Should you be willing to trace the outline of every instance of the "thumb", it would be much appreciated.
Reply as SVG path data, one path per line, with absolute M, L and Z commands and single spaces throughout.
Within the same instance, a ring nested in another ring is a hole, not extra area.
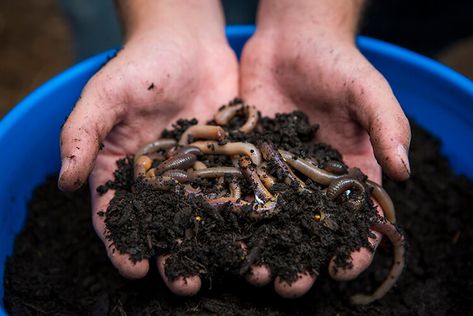
M 115 125 L 118 121 L 119 115 L 122 111 L 122 105 L 116 101 L 116 95 L 99 80 L 92 78 L 84 89 L 82 95 L 63 127 L 61 133 L 61 141 L 60 139 L 62 165 L 58 182 L 58 185 L 61 190 L 70 191 L 78 189 L 86 180 L 94 165 L 100 147 L 103 140 Z
M 358 81 L 361 84 L 351 87 L 352 100 L 354 100 L 355 112 L 358 120 L 369 135 L 376 159 L 387 175 L 396 180 L 406 180 L 410 175 L 410 169 L 408 157 L 411 135 L 409 123 L 399 103 L 393 93 L 388 83 L 380 73 L 373 69 L 371 74 Z

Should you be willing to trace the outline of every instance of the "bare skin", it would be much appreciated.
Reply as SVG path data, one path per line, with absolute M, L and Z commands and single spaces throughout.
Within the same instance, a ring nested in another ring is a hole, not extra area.
M 223 100 L 229 100 L 238 94 L 238 66 L 236 57 L 228 45 L 224 32 L 224 21 L 219 2 L 215 0 L 174 2 L 145 0 L 119 2 L 127 36 L 124 48 L 88 82 L 79 101 L 64 126 L 61 135 L 62 167 L 59 180 L 59 187 L 64 190 L 76 190 L 89 178 L 92 198 L 93 224 L 98 235 L 102 240 L 112 262 L 122 275 L 128 278 L 143 278 L 148 272 L 150 263 L 146 259 L 133 264 L 127 255 L 119 254 L 109 240 L 105 239 L 106 230 L 103 217 L 96 215 L 99 210 L 105 211 L 113 195 L 113 190 L 100 197 L 96 191 L 97 186 L 113 178 L 113 171 L 116 167 L 115 161 L 127 155 L 135 153 L 140 147 L 157 139 L 162 130 L 181 117 L 198 117 L 204 121 L 211 119 Z M 200 280 L 198 276 L 172 282 L 161 273 L 167 285 L 174 293 L 182 295 L 193 295 L 200 289 Z M 160 272 L 163 268 L 164 258 L 158 258 Z M 98 151 L 101 143 L 105 145 L 103 150 Z
M 105 237 L 104 219 L 96 214 L 101 210 L 105 211 L 113 195 L 113 190 L 100 197 L 94 189 L 112 178 L 116 160 L 135 152 L 144 145 L 157 139 L 163 129 L 179 118 L 197 117 L 202 122 L 210 120 L 220 104 L 240 94 L 249 104 L 256 104 L 264 115 L 297 110 L 305 111 L 313 122 L 319 122 L 322 127 L 317 140 L 332 144 L 342 152 L 347 165 L 360 167 L 374 182 L 381 183 L 380 163 L 389 175 L 401 181 L 409 176 L 407 153 L 410 138 L 409 125 L 385 79 L 371 66 L 354 45 L 355 28 L 362 1 L 326 0 L 281 0 L 275 1 L 261 0 L 256 33 L 245 46 L 239 72 L 237 59 L 225 40 L 223 15 L 218 0 L 185 0 L 181 1 L 159 0 L 118 0 L 127 36 L 124 48 L 88 82 L 79 101 L 64 126 L 61 135 L 61 149 L 62 165 L 58 186 L 64 190 L 76 190 L 89 178 L 91 189 L 94 228 L 104 243 L 111 261 L 123 276 L 130 278 L 143 278 L 149 270 L 148 259 L 133 264 L 127 255 L 121 255 Z M 269 284 L 276 277 L 275 291 L 285 297 L 298 297 L 308 291 L 315 281 L 308 273 L 301 273 L 300 279 L 291 285 L 282 282 L 265 267 L 253 267 L 246 278 L 255 285 Z M 352 254 L 354 269 L 329 271 L 332 277 L 338 280 L 347 280 L 355 277 L 371 263 L 372 253 L 363 248 Z M 170 283 L 163 273 L 165 258 L 161 256 L 158 260 L 159 269 L 170 290 L 179 295 L 195 295 L 200 288 L 201 280 L 196 276 Z M 381 234 L 375 233 L 378 237 L 370 241 L 375 248 Z M 101 142 L 106 146 L 99 151 Z
M 245 46 L 242 54 L 240 68 L 240 94 L 248 104 L 257 104 L 264 115 L 301 110 L 307 113 L 312 122 L 317 122 L 322 126 L 317 134 L 318 141 L 331 144 L 341 152 L 347 165 L 359 167 L 374 182 L 381 184 L 381 165 L 387 174 L 398 181 L 409 178 L 409 164 L 407 156 L 410 140 L 410 128 L 407 120 L 389 85 L 383 77 L 365 58 L 356 47 L 354 37 L 363 1 L 325 0 L 275 1 L 261 0 L 257 21 L 257 31 Z M 303 273 L 298 280 L 291 285 L 281 281 L 264 267 L 259 267 L 254 277 L 248 276 L 249 281 L 257 285 L 270 283 L 270 277 L 275 277 L 275 291 L 285 297 L 297 297 L 306 293 L 313 285 L 315 278 Z M 333 270 L 333 259 L 328 271 L 335 280 L 344 281 L 353 279 L 369 266 L 374 254 L 365 247 L 351 254 L 353 268 Z M 380 233 L 374 232 L 376 238 L 369 241 L 375 249 L 380 240 Z

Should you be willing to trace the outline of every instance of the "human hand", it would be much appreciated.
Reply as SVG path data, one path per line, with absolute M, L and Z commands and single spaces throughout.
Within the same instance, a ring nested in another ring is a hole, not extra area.
M 361 54 L 354 43 L 354 32 L 358 7 L 352 8 L 343 1 L 293 2 L 283 0 L 272 4 L 263 0 L 261 4 L 257 31 L 245 46 L 242 54 L 240 70 L 240 93 L 247 103 L 256 104 L 264 115 L 300 110 L 307 113 L 311 121 L 319 123 L 321 127 L 316 136 L 318 141 L 330 144 L 341 152 L 346 163 L 350 166 L 357 166 L 374 182 L 381 183 L 381 165 L 387 174 L 398 181 L 409 178 L 409 164 L 407 154 L 410 141 L 410 131 L 409 124 L 389 85 L 384 78 Z M 345 269 L 336 269 L 332 259 L 328 272 L 335 280 L 344 281 L 354 279 L 371 264 L 373 252 L 365 247 L 351 254 L 353 267 Z M 297 297 L 307 292 L 316 280 L 307 273 L 301 273 L 299 279 L 290 286 L 277 277 L 274 284 L 276 292 L 285 297 Z M 271 273 L 266 266 L 253 267 L 253 273 L 248 276 L 249 281 L 256 285 L 265 285 L 271 281 Z M 375 250 L 380 240 L 380 233 L 371 231 L 376 237 L 369 240 Z M 378 213 L 383 213 L 378 206 Z
M 97 211 L 105 211 L 115 192 L 109 191 L 101 197 L 96 191 L 97 187 L 112 179 L 117 159 L 134 153 L 143 145 L 159 138 L 161 131 L 179 118 L 190 118 L 197 117 L 205 121 L 212 117 L 222 100 L 229 100 L 238 94 L 238 65 L 236 57 L 226 41 L 221 13 L 217 1 L 204 1 L 192 4 L 156 2 L 135 8 L 125 8 L 128 13 L 128 36 L 123 49 L 87 83 L 78 102 L 66 122 L 61 133 L 61 148 L 62 166 L 58 186 L 63 190 L 76 190 L 89 178 L 92 200 L 93 222 L 95 230 L 104 243 L 111 261 L 123 276 L 130 278 L 142 278 L 147 274 L 149 267 L 148 259 L 133 263 L 126 254 L 120 254 L 106 237 L 104 217 L 98 216 Z M 165 257 L 159 255 L 157 264 L 165 282 L 174 293 L 181 295 L 193 295 L 199 290 L 201 282 L 198 276 L 171 281 L 164 276 Z M 142 8 L 155 14 L 148 18 L 148 12 L 134 12 Z M 145 0 L 135 2 L 143 5 Z M 104 148 L 99 150 L 103 142 Z

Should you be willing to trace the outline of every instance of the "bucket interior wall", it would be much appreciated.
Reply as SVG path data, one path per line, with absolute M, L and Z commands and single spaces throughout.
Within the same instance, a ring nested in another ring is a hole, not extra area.
M 5 263 L 7 256 L 11 254 L 15 236 L 20 230 L 26 218 L 27 204 L 35 187 L 45 180 L 47 176 L 59 171 L 60 167 L 59 140 L 60 129 L 79 96 L 83 87 L 90 77 L 111 58 L 115 55 L 116 50 L 110 50 L 87 60 L 69 69 L 46 83 L 27 97 L 0 122 L 0 147 L 3 151 L 0 161 L 3 171 L 0 181 L 0 283 L 0 300 L 3 305 Z M 358 45 L 363 53 L 388 80 L 407 115 L 441 139 L 443 143 L 442 150 L 448 157 L 455 170 L 473 178 L 473 163 L 471 159 L 473 152 L 473 83 L 469 80 L 449 69 L 427 58 L 387 43 L 364 37 L 358 37 Z M 251 26 L 235 26 L 227 28 L 227 35 L 233 48 L 239 54 L 243 45 L 255 28 Z M 0 306 L 0 315 L 5 313 Z

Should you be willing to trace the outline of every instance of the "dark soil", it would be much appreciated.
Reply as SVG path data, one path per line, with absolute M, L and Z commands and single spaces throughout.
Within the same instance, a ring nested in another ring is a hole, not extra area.
M 108 187 L 117 190 L 106 213 L 101 212 L 109 231 L 107 236 L 121 253 L 129 253 L 133 261 L 147 259 L 157 254 L 172 254 L 166 265 L 166 274 L 171 278 L 199 274 L 204 281 L 211 283 L 220 282 L 225 272 L 244 275 L 252 263 L 267 265 L 274 274 L 291 283 L 297 279 L 297 273 L 306 271 L 313 275 L 317 275 L 326 268 L 330 259 L 335 256 L 340 267 L 352 264 L 348 260 L 351 252 L 363 246 L 368 247 L 369 228 L 377 216 L 367 193 L 364 197 L 361 210 L 353 210 L 344 195 L 335 201 L 329 200 L 321 190 L 323 186 L 301 176 L 310 190 L 300 191 L 298 185 L 286 185 L 283 181 L 285 177 L 280 168 L 269 161 L 268 171 L 281 181 L 272 190 L 277 199 L 279 213 L 263 220 L 250 220 L 242 208 L 243 214 L 232 213 L 230 205 L 217 208 L 209 205 L 204 197 L 192 194 L 186 195 L 183 187 L 175 187 L 170 191 L 157 190 L 141 181 L 133 182 L 132 159 L 120 160 L 115 180 L 98 189 L 103 193 Z M 242 110 L 226 127 L 230 136 L 224 142 L 242 141 L 257 144 L 269 141 L 278 148 L 286 149 L 297 155 L 313 159 L 320 164 L 328 160 L 340 160 L 340 154 L 326 145 L 313 143 L 318 126 L 311 126 L 306 116 L 300 112 L 277 115 L 275 119 L 263 118 L 255 130 L 248 134 L 235 131 L 246 119 Z M 216 179 L 198 179 L 190 185 L 201 188 L 203 193 L 211 197 L 225 192 L 228 184 L 218 184 Z M 198 158 L 208 166 L 233 166 L 230 157 L 222 155 L 202 155 Z M 172 131 L 165 131 L 163 136 L 178 140 L 186 129 L 198 121 L 179 120 Z M 239 184 L 245 195 L 255 196 L 251 185 L 246 179 L 240 179 Z M 243 241 L 250 250 L 246 256 L 241 246 Z M 315 220 L 314 216 L 323 214 L 323 219 Z
M 465 315 L 473 313 L 473 232 L 468 226 L 472 221 L 471 203 L 473 196 L 473 184 L 464 177 L 454 175 L 445 159 L 439 155 L 439 143 L 419 128 L 414 127 L 411 154 L 412 177 L 410 181 L 401 184 L 385 179 L 385 186 L 397 206 L 398 223 L 402 223 L 409 242 L 408 264 L 396 287 L 381 300 L 368 306 L 354 307 L 349 305 L 347 299 L 350 294 L 361 291 L 368 292 L 376 288 L 386 275 L 391 263 L 391 245 L 380 246 L 372 266 L 354 282 L 338 283 L 330 280 L 323 268 L 313 289 L 302 298 L 292 301 L 281 299 L 270 289 L 255 289 L 230 274 L 224 281 L 212 283 L 212 290 L 205 286 L 197 297 L 184 299 L 170 294 L 161 281 L 155 268 L 144 280 L 132 281 L 123 279 L 110 264 L 102 245 L 91 227 L 89 199 L 87 189 L 73 194 L 59 192 L 56 187 L 56 178 L 51 178 L 37 189 L 31 202 L 28 220 L 23 231 L 17 238 L 13 256 L 8 259 L 5 278 L 5 306 L 12 315 L 155 315 L 170 314 L 271 315 L 299 314 L 342 315 Z

